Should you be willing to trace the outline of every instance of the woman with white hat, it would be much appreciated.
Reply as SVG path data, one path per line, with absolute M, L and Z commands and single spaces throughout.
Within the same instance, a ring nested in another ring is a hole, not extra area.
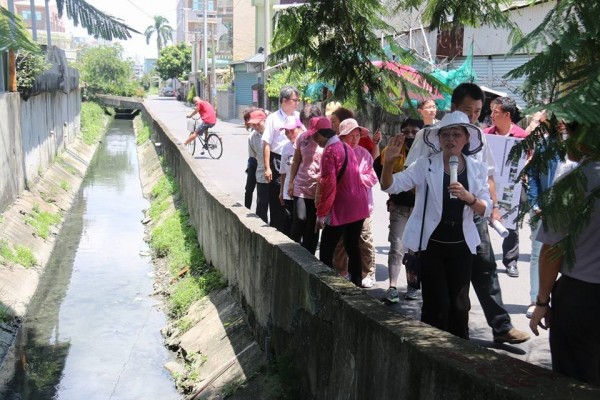
M 415 206 L 406 226 L 402 240 L 406 248 L 420 254 L 423 303 L 421 313 L 421 321 L 468 340 L 468 314 L 470 309 L 469 290 L 472 260 L 480 240 L 473 218 L 474 213 L 485 216 L 491 213 L 492 208 L 487 181 L 487 166 L 468 156 L 482 150 L 481 129 L 471 124 L 464 112 L 447 113 L 439 124 L 426 131 L 424 141 L 434 149 L 434 156 L 420 158 L 404 171 L 393 174 L 394 161 L 402 155 L 402 146 L 405 139 L 403 135 L 392 138 L 386 152 L 380 185 L 384 191 L 391 194 L 416 188 Z

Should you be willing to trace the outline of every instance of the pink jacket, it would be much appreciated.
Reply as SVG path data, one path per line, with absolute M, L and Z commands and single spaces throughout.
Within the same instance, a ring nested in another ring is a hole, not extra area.
M 357 145 L 354 149 L 358 164 L 361 181 L 367 190 L 369 209 L 369 213 L 372 214 L 374 207 L 372 188 L 374 186 L 378 183 L 378 179 L 373 167 L 373 159 L 369 151 L 365 148 L 359 145 Z
M 320 200 L 317 205 L 317 218 L 323 218 L 331 214 L 330 226 L 337 226 L 346 224 L 367 218 L 369 213 L 367 190 L 361 179 L 358 162 L 352 148 L 340 141 L 338 137 L 334 136 L 327 142 L 321 158 L 321 175 L 319 181 L 321 189 Z M 346 147 L 348 160 L 345 172 L 337 183 L 337 174 L 341 170 L 345 157 L 344 147 Z

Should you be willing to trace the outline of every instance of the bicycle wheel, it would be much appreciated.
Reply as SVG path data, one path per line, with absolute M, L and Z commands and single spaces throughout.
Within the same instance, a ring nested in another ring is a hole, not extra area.
M 218 159 L 221 157 L 223 149 L 222 146 L 222 142 L 220 138 L 220 137 L 215 134 L 209 134 L 206 144 L 206 147 L 210 156 L 214 159 Z
M 196 138 L 186 145 L 186 146 L 189 152 L 193 155 L 194 155 L 196 147 Z

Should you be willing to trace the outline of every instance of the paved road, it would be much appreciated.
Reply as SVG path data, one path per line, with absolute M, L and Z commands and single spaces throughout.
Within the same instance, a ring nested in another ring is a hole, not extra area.
M 243 204 L 245 179 L 245 169 L 247 157 L 247 134 L 241 119 L 233 121 L 219 121 L 212 130 L 218 133 L 222 138 L 224 150 L 221 159 L 213 160 L 207 154 L 203 156 L 196 154 L 195 158 L 200 167 L 208 171 L 215 179 L 217 186 Z M 513 325 L 519 329 L 529 332 L 528 319 L 524 316 L 529 303 L 529 261 L 531 246 L 529 226 L 524 226 L 520 232 L 520 259 L 518 265 L 520 278 L 511 278 L 507 276 L 501 262 L 501 238 L 494 231 L 490 232 L 499 268 L 498 272 L 505 305 L 511 316 Z M 470 331 L 471 341 L 483 347 L 518 358 L 531 363 L 550 368 L 551 364 L 547 332 L 543 331 L 539 337 L 533 337 L 528 342 L 518 345 L 494 345 L 491 329 L 488 327 L 474 291 L 471 289 L 472 308 L 470 314 Z M 390 247 L 387 240 L 388 226 L 388 215 L 385 204 L 388 196 L 376 186 L 374 190 L 375 208 L 373 218 L 373 233 L 376 250 L 376 285 L 367 292 L 379 299 L 388 287 L 387 275 L 387 253 Z M 147 106 L 175 136 L 182 140 L 187 137 L 185 116 L 192 109 L 171 98 L 152 97 L 145 102 Z M 401 296 L 401 301 L 398 305 L 389 306 L 401 313 L 416 318 L 420 318 L 420 301 L 404 301 Z M 406 289 L 406 280 L 403 269 L 398 287 L 402 297 Z

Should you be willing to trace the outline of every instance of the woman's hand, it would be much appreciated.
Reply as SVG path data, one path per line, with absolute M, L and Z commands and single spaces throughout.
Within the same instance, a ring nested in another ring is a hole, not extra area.
M 448 188 L 449 193 L 459 199 L 468 204 L 476 200 L 476 197 L 470 192 L 466 190 L 460 182 L 454 182 L 449 185 Z
M 402 154 L 402 150 L 404 143 L 405 139 L 405 135 L 398 135 L 391 138 L 386 149 L 385 154 L 384 163 L 388 164 L 393 164 Z

